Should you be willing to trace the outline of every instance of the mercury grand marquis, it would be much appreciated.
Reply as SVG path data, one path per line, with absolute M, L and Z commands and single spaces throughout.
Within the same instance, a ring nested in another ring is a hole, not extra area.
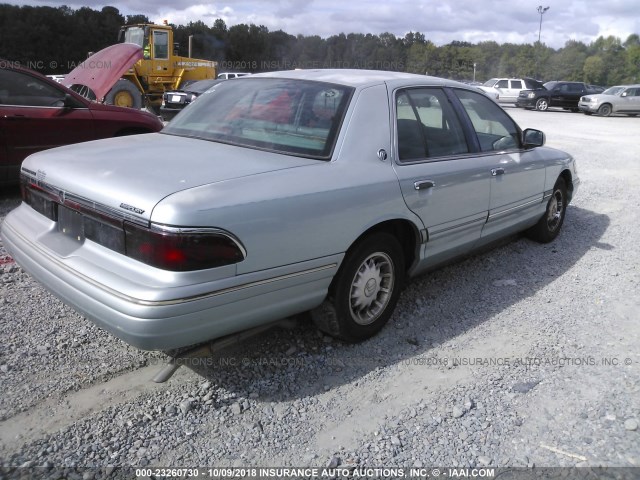
M 264 325 L 309 310 L 320 329 L 347 342 L 361 341 L 377 333 L 391 317 L 405 279 L 520 230 L 537 241 L 549 242 L 559 234 L 568 204 L 580 184 L 572 156 L 546 146 L 542 131 L 520 128 L 501 107 L 470 86 L 438 78 L 394 72 L 339 70 L 304 70 L 261 74 L 220 83 L 179 114 L 161 133 L 89 142 L 30 155 L 21 166 L 22 204 L 8 215 L 1 229 L 4 245 L 17 262 L 56 295 L 101 327 L 140 349 L 161 350 L 192 345 Z

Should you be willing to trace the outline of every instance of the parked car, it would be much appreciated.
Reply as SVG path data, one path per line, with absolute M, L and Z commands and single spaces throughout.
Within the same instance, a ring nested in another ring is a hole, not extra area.
M 528 109 L 535 109 L 539 111 L 546 111 L 551 107 L 558 107 L 575 112 L 579 111 L 578 104 L 580 97 L 593 92 L 582 82 L 554 81 L 549 81 L 539 88 L 531 90 L 524 90 L 520 92 L 516 102 L 516 106 Z
M 482 93 L 497 103 L 499 103 L 499 94 L 496 90 L 495 92 L 484 89 L 479 86 L 473 84 L 473 88 L 475 88 Z
M 29 70 L 9 61 L 0 61 L 0 184 L 19 183 L 20 163 L 29 155 L 38 151 L 58 146 L 110 137 L 144 133 L 157 132 L 163 127 L 162 122 L 156 117 L 146 112 L 101 104 L 87 99 L 59 83 L 36 72 Z
M 229 79 L 242 77 L 251 75 L 251 73 L 245 72 L 226 72 L 218 74 L 217 78 L 220 79 Z
M 526 89 L 534 89 L 542 87 L 542 83 L 532 78 L 493 78 L 478 87 L 488 93 L 490 96 L 497 97 L 499 103 L 515 103 L 521 90 Z
M 587 84 L 587 88 L 590 93 L 594 94 L 603 93 L 606 89 L 607 88 L 599 85 L 597 85 Z
M 567 208 L 579 184 L 574 159 L 567 153 L 543 146 L 546 137 L 540 130 L 521 129 L 504 110 L 474 88 L 454 81 L 397 72 L 353 70 L 303 70 L 259 74 L 223 83 L 193 103 L 158 134 L 106 140 L 62 148 L 29 156 L 21 166 L 23 203 L 6 217 L 0 233 L 5 247 L 18 264 L 89 319 L 132 345 L 145 349 L 172 349 L 222 337 L 309 310 L 320 329 L 348 342 L 362 341 L 378 332 L 389 319 L 398 300 L 405 277 L 411 277 L 519 230 L 544 243 L 559 235 Z
M 224 81 L 224 79 L 209 79 L 193 82 L 188 84 L 181 89 L 176 91 L 164 92 L 160 112 L 163 120 L 168 121 L 170 120 L 200 95 L 212 87 Z
M 65 79 L 65 75 L 53 74 L 49 75 L 46 75 L 46 77 L 51 79 L 59 83 L 60 83 Z
M 579 109 L 586 114 L 589 115 L 596 113 L 601 116 L 607 116 L 617 113 L 633 116 L 640 114 L 640 83 L 633 85 L 624 85 L 611 87 L 600 94 L 595 94 L 581 97 L 579 104 Z

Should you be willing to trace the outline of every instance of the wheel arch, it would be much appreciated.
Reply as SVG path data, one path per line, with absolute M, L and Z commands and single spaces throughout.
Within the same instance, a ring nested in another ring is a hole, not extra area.
M 347 258 L 352 251 L 364 240 L 375 233 L 386 233 L 391 235 L 397 239 L 401 247 L 405 262 L 405 275 L 419 258 L 419 248 L 422 243 L 420 230 L 414 223 L 406 219 L 389 219 L 376 224 L 370 227 L 358 236 L 351 244 L 345 253 L 344 258 Z M 334 284 L 333 281 L 328 291 L 332 292 Z
M 606 106 L 609 108 L 609 114 L 613 114 L 614 113 L 613 104 L 609 102 L 605 102 L 601 104 L 598 109 L 598 113 L 600 113 L 601 109 Z
M 563 178 L 566 187 L 568 200 L 569 202 L 572 200 L 574 188 L 572 172 L 568 169 L 564 169 L 560 174 L 559 177 Z

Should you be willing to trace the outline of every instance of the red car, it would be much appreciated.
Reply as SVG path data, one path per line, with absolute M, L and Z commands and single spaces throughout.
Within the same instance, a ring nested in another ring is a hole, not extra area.
M 89 100 L 67 87 L 31 70 L 22 67 L 17 63 L 0 59 L 0 184 L 18 183 L 21 161 L 34 152 L 58 146 L 105 138 L 125 135 L 156 132 L 162 129 L 163 124 L 156 116 L 144 111 L 112 106 Z M 121 48 L 122 52 L 112 51 L 109 65 L 118 67 L 93 71 L 96 82 L 88 86 L 98 99 L 102 98 L 104 90 L 108 91 L 118 79 L 124 66 L 136 61 L 138 55 Z M 86 66 L 108 64 L 95 62 L 88 64 L 92 57 L 85 62 Z

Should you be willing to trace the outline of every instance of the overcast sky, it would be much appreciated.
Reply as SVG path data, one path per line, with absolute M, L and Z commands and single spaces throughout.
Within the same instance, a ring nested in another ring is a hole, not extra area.
M 640 33 L 640 13 L 637 0 L 548 0 L 543 3 L 539 0 L 526 1 L 466 0 L 390 0 L 386 4 L 354 0 L 224 0 L 207 3 L 194 0 L 120 0 L 105 3 L 100 0 L 87 0 L 83 3 L 77 3 L 73 0 L 0 0 L 0 3 L 23 5 L 69 6 L 75 9 L 85 5 L 98 10 L 107 4 L 118 8 L 123 15 L 139 13 L 147 15 L 154 23 L 160 23 L 165 19 L 174 24 L 185 24 L 191 21 L 201 20 L 211 26 L 216 18 L 222 18 L 229 27 L 240 23 L 264 25 L 271 31 L 280 29 L 290 34 L 319 35 L 324 38 L 339 33 L 373 33 L 389 32 L 401 37 L 410 31 L 425 33 L 426 38 L 441 46 L 455 40 L 474 43 L 491 40 L 501 43 L 532 43 L 538 40 L 540 16 L 536 10 L 539 5 L 551 7 L 542 17 L 542 42 L 554 48 L 562 48 L 567 40 L 577 40 L 588 44 L 600 36 L 616 35 L 624 42 L 631 33 Z

